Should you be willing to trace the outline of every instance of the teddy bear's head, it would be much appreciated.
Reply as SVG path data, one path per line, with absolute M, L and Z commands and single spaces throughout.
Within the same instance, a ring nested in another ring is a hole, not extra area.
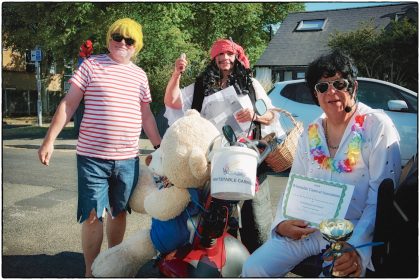
M 206 155 L 207 150 L 212 141 L 220 134 L 216 127 L 209 121 L 201 117 L 199 113 L 195 110 L 187 110 L 184 116 L 179 119 L 170 126 L 165 133 L 161 142 L 160 148 L 152 154 L 152 160 L 149 167 L 152 171 L 162 176 L 166 176 L 173 185 L 180 188 L 201 187 L 210 178 L 210 170 Z

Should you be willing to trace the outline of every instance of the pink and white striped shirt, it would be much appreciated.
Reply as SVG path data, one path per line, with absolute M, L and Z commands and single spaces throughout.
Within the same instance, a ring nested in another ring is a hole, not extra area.
M 133 63 L 125 64 L 118 64 L 106 54 L 91 56 L 82 63 L 70 80 L 70 82 L 79 87 L 84 93 L 85 110 L 80 127 L 77 145 L 77 154 L 85 156 L 105 159 L 118 160 L 133 158 L 138 155 L 138 142 L 142 127 L 142 121 L 141 102 L 148 103 L 152 101 L 147 77 L 144 71 Z

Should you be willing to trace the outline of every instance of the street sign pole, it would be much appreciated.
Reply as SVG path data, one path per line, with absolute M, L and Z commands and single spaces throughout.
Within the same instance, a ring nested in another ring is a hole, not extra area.
M 38 126 L 42 126 L 42 106 L 41 87 L 41 83 L 40 66 L 40 62 L 38 61 L 35 62 L 36 72 L 37 90 L 38 94 L 37 99 L 37 108 L 38 122 Z
M 37 110 L 38 122 L 38 126 L 42 126 L 42 107 L 41 86 L 41 72 L 40 65 L 42 58 L 41 49 L 37 46 L 35 50 L 31 51 L 31 61 L 35 61 L 36 75 L 37 90 L 38 94 L 37 99 Z

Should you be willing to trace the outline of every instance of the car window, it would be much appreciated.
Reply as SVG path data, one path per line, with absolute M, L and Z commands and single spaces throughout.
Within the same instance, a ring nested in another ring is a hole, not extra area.
M 267 93 L 267 95 L 270 95 L 276 88 L 276 86 L 272 87 Z
M 357 95 L 358 99 L 363 103 L 375 109 L 379 109 L 388 110 L 388 100 L 404 100 L 408 105 L 410 111 L 413 111 L 413 106 L 410 105 L 406 98 L 402 96 L 399 90 L 390 86 L 382 84 L 367 81 L 363 81 L 359 80 L 359 87 Z
M 305 82 L 301 82 L 303 83 L 295 83 L 286 85 L 283 89 L 280 94 L 285 97 L 296 102 L 307 104 L 314 104 L 314 102 L 311 96 L 311 93 L 308 87 Z
M 399 90 L 398 90 L 401 95 L 406 101 L 409 107 L 409 109 L 411 109 L 410 106 L 413 108 L 414 112 L 418 112 L 418 101 L 417 97 L 410 94 L 406 92 Z

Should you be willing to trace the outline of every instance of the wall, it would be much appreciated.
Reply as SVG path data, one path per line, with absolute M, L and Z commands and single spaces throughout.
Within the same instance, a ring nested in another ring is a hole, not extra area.
M 3 50 L 2 71 L 2 116 L 32 116 L 36 115 L 37 111 L 36 105 L 38 96 L 36 84 L 35 72 L 27 72 L 29 69 L 25 60 L 25 56 L 23 56 L 10 50 Z M 42 92 L 43 114 L 48 115 L 52 115 L 61 99 L 63 94 L 62 85 L 62 74 L 53 74 L 42 81 Z

